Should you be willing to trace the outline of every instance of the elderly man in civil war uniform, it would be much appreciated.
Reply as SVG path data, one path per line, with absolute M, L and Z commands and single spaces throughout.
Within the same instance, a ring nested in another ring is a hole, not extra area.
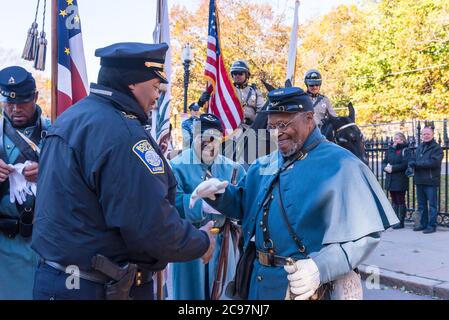
M 0 121 L 0 259 L 0 299 L 32 299 L 32 293 L 34 278 L 34 272 L 38 262 L 38 257 L 30 246 L 38 170 L 39 156 L 42 138 L 45 134 L 50 124 L 49 120 L 42 117 L 42 110 L 36 103 L 38 96 L 35 80 L 31 74 L 23 68 L 18 66 L 11 66 L 0 71 L 0 101 L 3 111 Z
M 315 123 L 312 102 L 305 92 L 298 87 L 276 89 L 269 93 L 268 127 L 278 137 L 279 151 L 259 159 L 250 168 L 247 174 L 237 186 L 227 185 L 215 178 L 201 183 L 193 193 L 191 204 L 198 198 L 207 198 L 208 203 L 227 216 L 242 219 L 245 253 L 252 248 L 256 257 L 250 274 L 248 294 L 242 298 L 257 299 L 308 299 L 313 298 L 326 299 L 331 297 L 342 298 L 341 294 L 337 294 L 330 284 L 337 284 L 344 278 L 361 287 L 354 269 L 369 255 L 379 242 L 381 232 L 398 222 L 386 196 L 369 168 L 348 151 L 326 140 L 321 134 Z M 237 280 L 238 291 L 229 290 L 241 297 L 243 290 Z
M 64 112 L 49 131 L 44 145 L 36 208 L 35 232 L 33 233 L 32 246 L 40 255 L 42 259 L 36 273 L 34 291 L 34 299 L 153 299 L 153 273 L 162 269 L 170 262 L 186 261 L 202 257 L 207 263 L 214 248 L 214 237 L 210 234 L 211 223 L 199 230 L 186 220 L 181 219 L 175 207 L 176 183 L 174 175 L 155 142 L 144 128 L 148 120 L 147 115 L 159 96 L 159 84 L 167 82 L 164 71 L 165 54 L 168 49 L 167 44 L 118 43 L 95 51 L 97 56 L 101 58 L 101 67 L 98 78 L 98 84 L 91 84 L 90 95 Z
M 225 217 L 201 200 L 195 207 L 189 209 L 189 202 L 191 194 L 198 184 L 205 180 L 214 177 L 236 182 L 243 178 L 245 172 L 242 166 L 219 154 L 219 150 L 224 134 L 224 129 L 219 119 L 214 114 L 202 114 L 194 124 L 193 129 L 193 140 L 192 147 L 184 151 L 177 157 L 170 162 L 178 182 L 178 188 L 176 204 L 178 211 L 181 215 L 199 227 L 212 220 L 216 222 L 217 232 L 219 231 L 217 238 L 217 245 L 210 263 L 205 266 L 199 259 L 184 263 L 176 263 L 172 265 L 173 289 L 173 299 L 205 300 L 222 298 L 223 289 L 233 277 L 235 271 L 238 234 L 235 224 L 225 220 Z

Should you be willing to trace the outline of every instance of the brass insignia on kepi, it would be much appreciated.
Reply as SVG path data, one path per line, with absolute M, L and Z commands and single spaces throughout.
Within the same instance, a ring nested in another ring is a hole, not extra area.
M 164 174 L 165 172 L 164 167 L 164 163 L 158 154 L 147 140 L 141 140 L 134 145 L 132 149 L 133 151 L 144 164 L 152 174 Z
M 11 77 L 8 82 L 8 84 L 15 84 L 15 78 L 13 77 Z

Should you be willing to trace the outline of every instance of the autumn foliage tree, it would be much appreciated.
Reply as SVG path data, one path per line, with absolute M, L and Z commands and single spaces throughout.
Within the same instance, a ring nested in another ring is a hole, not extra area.
M 281 14 L 275 14 L 273 8 L 268 4 L 256 4 L 249 2 L 224 0 L 218 1 L 218 6 L 221 31 L 221 44 L 222 54 L 229 70 L 231 63 L 238 59 L 244 59 L 249 63 L 251 71 L 250 83 L 255 83 L 264 91 L 261 81 L 263 79 L 270 83 L 281 85 L 285 80 L 285 72 L 289 42 L 289 29 L 284 22 L 285 17 Z M 197 12 L 190 12 L 183 6 L 174 6 L 171 11 L 171 42 L 173 55 L 172 59 L 173 63 L 174 77 L 172 77 L 172 106 L 182 113 L 183 97 L 183 68 L 181 60 L 182 47 L 189 42 L 194 51 L 194 60 L 190 69 L 191 73 L 188 97 L 189 103 L 196 101 L 204 90 L 207 84 L 203 76 L 206 54 L 209 1 L 203 0 Z
M 307 69 L 316 68 L 322 71 L 324 80 L 321 91 L 330 97 L 336 107 L 343 107 L 351 100 L 356 107 L 359 123 L 376 123 L 394 120 L 421 119 L 443 119 L 449 114 L 449 15 L 449 0 L 397 0 L 367 1 L 359 6 L 339 6 L 324 16 L 308 21 L 301 21 L 295 85 L 303 86 L 303 75 Z M 268 4 L 257 4 L 251 1 L 219 0 L 218 4 L 221 27 L 222 52 L 229 66 L 235 59 L 246 59 L 252 68 L 252 80 L 261 88 L 261 78 L 280 87 L 284 82 L 291 23 L 285 19 L 285 15 L 279 14 Z M 205 85 L 203 74 L 206 50 L 207 34 L 208 0 L 203 0 L 197 12 L 190 12 L 183 6 L 175 6 L 171 12 L 171 31 L 174 56 L 173 106 L 182 111 L 183 72 L 180 56 L 184 43 L 190 43 L 195 49 L 195 60 L 191 69 L 192 73 L 189 95 L 189 103 L 197 100 Z

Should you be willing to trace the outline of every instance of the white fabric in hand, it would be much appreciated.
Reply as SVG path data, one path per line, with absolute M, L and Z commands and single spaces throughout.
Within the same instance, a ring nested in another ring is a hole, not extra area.
M 38 183 L 34 182 L 27 181 L 27 188 L 31 191 L 34 196 L 36 196 L 37 188 L 37 184 Z M 24 165 L 21 171 L 19 172 L 23 174 L 23 169 L 27 166 L 31 164 L 32 164 L 32 162 L 27 160 L 24 164 Z
M 210 179 L 205 181 L 201 183 L 196 187 L 191 196 L 189 204 L 189 208 L 193 208 L 196 202 L 200 198 L 208 198 L 212 200 L 216 200 L 215 194 L 220 194 L 224 192 L 229 183 L 228 181 L 221 181 L 215 178 Z
M 14 170 L 9 174 L 10 190 L 10 202 L 13 203 L 16 201 L 21 205 L 26 201 L 26 196 L 33 194 L 30 188 L 30 186 L 25 178 L 22 173 L 25 166 L 25 164 L 20 163 L 13 165 L 8 165 Z
M 202 200 L 202 210 L 204 213 L 217 214 L 221 214 L 221 213 L 209 205 L 206 201 Z
M 290 274 L 287 277 L 289 281 L 289 289 L 291 293 L 295 295 L 295 300 L 305 300 L 310 298 L 320 286 L 320 274 L 317 266 L 312 259 L 305 259 L 296 261 L 294 265 L 288 265 L 284 266 L 285 271 Z

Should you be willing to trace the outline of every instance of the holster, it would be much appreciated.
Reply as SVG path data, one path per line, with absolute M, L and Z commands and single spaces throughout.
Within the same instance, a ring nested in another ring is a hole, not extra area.
M 24 238 L 29 238 L 32 234 L 33 222 L 34 214 L 33 209 L 28 207 L 24 208 L 18 207 L 20 214 L 20 218 L 14 217 L 9 216 L 0 214 L 0 232 L 2 232 L 9 238 L 15 238 L 19 234 Z
M 104 274 L 112 279 L 111 281 L 105 284 L 105 296 L 106 300 L 130 300 L 130 291 L 133 284 L 134 283 L 137 270 L 137 265 L 130 263 L 122 267 L 113 262 L 106 257 L 101 255 L 97 255 L 92 258 L 92 268 Z
M 7 217 L 0 215 L 0 232 L 4 233 L 8 238 L 14 238 L 19 232 L 19 220 L 20 219 Z
M 20 235 L 24 238 L 28 238 L 31 237 L 32 233 L 33 225 L 34 213 L 32 208 L 30 208 L 26 207 L 21 213 L 19 223 L 19 231 Z

